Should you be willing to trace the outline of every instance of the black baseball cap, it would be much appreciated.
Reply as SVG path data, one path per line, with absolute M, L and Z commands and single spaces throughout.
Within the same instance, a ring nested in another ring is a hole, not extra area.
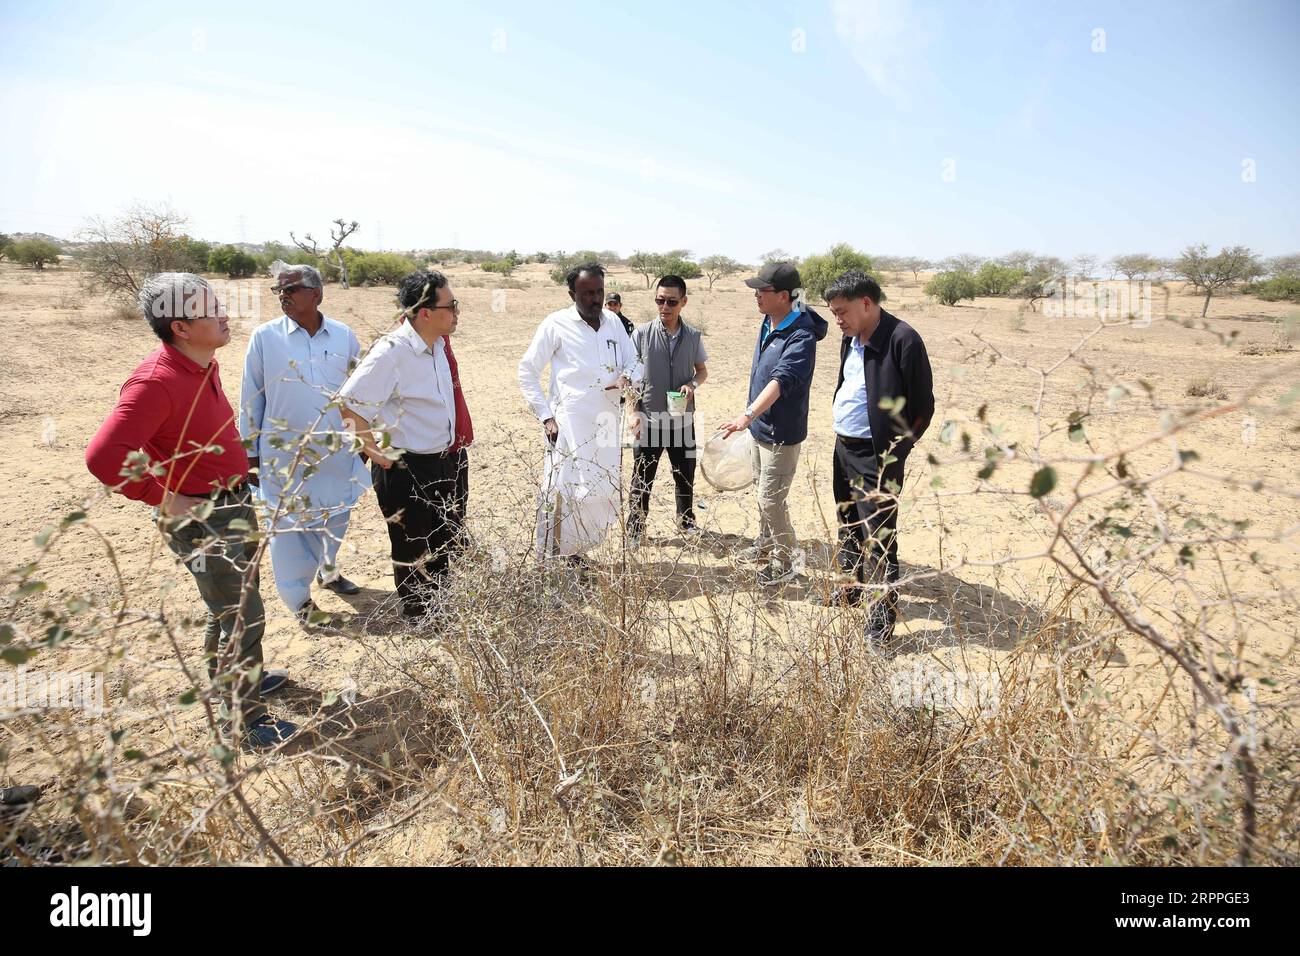
M 784 291 L 791 292 L 802 287 L 801 280 L 797 269 L 792 262 L 772 262 L 763 266 L 757 277 L 745 280 L 747 286 L 754 289 L 760 289 L 770 286 L 777 291 Z
M 621 304 L 622 302 L 620 293 L 612 292 L 606 296 L 606 303 L 614 303 Z

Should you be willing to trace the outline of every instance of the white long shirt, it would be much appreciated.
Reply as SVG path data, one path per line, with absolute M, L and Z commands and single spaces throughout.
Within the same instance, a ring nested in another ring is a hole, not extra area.
M 603 310 L 599 327 L 594 331 L 572 306 L 548 315 L 540 324 L 518 367 L 519 390 L 540 422 L 554 417 L 559 433 L 553 446 L 544 438 L 545 468 L 538 500 L 537 548 L 540 556 L 581 553 L 600 543 L 618 518 L 621 489 L 620 391 L 613 387 L 621 375 L 638 384 L 645 374 L 635 348 L 617 315 Z M 549 393 L 542 391 L 541 374 L 548 363 L 551 368 Z
M 438 336 L 429 347 L 409 322 L 403 321 L 400 327 L 377 340 L 341 389 L 340 396 L 348 407 L 370 422 L 377 430 L 387 432 L 394 447 L 418 454 L 432 454 L 444 451 L 452 444 L 455 434 L 455 407 L 453 386 L 444 337 Z

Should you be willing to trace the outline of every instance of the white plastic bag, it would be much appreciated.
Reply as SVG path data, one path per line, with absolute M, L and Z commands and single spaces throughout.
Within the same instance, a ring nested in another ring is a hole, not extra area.
M 705 479 L 718 491 L 734 491 L 746 488 L 753 482 L 752 457 L 753 439 L 748 429 L 742 429 L 724 438 L 720 432 L 706 443 L 700 454 L 700 463 Z

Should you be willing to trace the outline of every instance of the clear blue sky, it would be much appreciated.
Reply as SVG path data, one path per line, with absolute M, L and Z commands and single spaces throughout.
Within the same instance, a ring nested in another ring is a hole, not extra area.
M 751 260 L 772 247 L 806 255 L 843 239 L 871 252 L 941 256 L 1027 248 L 1063 256 L 1136 251 L 1171 255 L 1190 242 L 1245 243 L 1268 255 L 1300 250 L 1300 2 L 918 2 L 899 0 L 792 2 L 324 3 L 302 5 L 8 2 L 0 10 L 0 230 L 72 235 L 89 214 L 112 214 L 134 200 L 167 201 L 191 219 L 194 234 L 218 241 L 287 239 L 289 230 L 322 232 L 336 215 L 361 220 L 358 246 L 545 249 L 683 247 Z

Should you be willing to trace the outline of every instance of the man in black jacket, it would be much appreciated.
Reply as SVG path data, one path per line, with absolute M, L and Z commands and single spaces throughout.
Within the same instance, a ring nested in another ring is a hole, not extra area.
M 844 336 L 840 347 L 840 369 L 834 401 L 834 427 L 837 435 L 833 465 L 833 491 L 837 506 L 840 568 L 855 574 L 859 585 L 837 592 L 834 600 L 860 604 L 868 583 L 884 590 L 871 605 L 866 628 L 868 641 L 876 645 L 890 640 L 896 618 L 896 594 L 892 587 L 898 581 L 897 532 L 898 495 L 901 490 L 907 456 L 930 423 L 934 410 L 932 370 L 924 344 L 916 330 L 880 308 L 881 292 L 878 282 L 861 271 L 846 271 L 826 291 L 825 297 Z

